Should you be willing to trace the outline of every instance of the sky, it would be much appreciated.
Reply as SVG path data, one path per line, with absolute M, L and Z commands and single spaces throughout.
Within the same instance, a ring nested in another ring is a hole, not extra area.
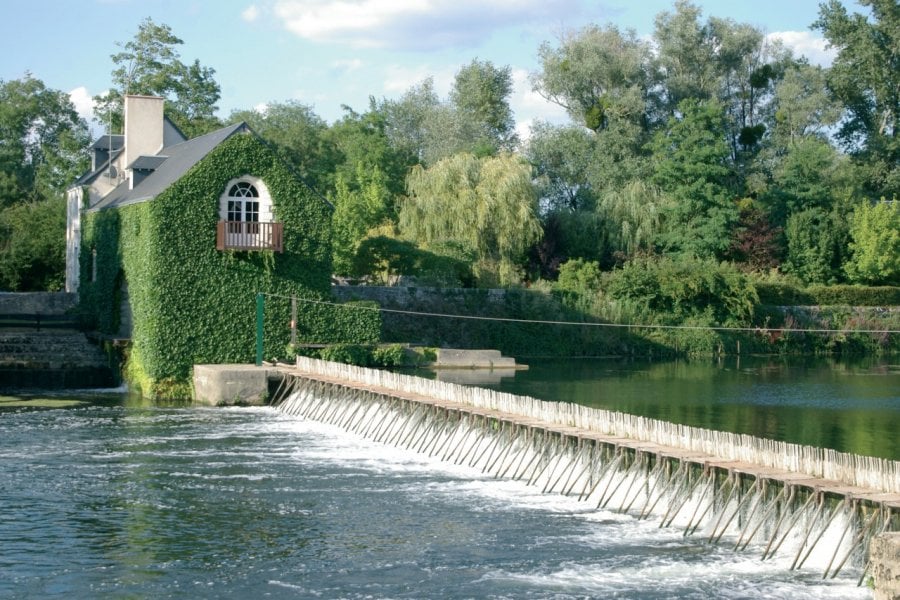
M 397 98 L 414 85 L 432 76 L 438 93 L 445 99 L 457 70 L 476 59 L 511 68 L 514 85 L 511 101 L 520 134 L 527 135 L 528 125 L 536 119 L 557 123 L 567 120 L 561 108 L 547 102 L 531 90 L 529 75 L 539 70 L 538 51 L 543 42 L 557 47 L 562 36 L 591 24 L 612 24 L 650 38 L 656 14 L 673 9 L 674 0 L 0 0 L 5 32 L 0 38 L 0 79 L 7 81 L 30 74 L 51 88 L 69 92 L 79 112 L 91 120 L 91 97 L 110 87 L 111 55 L 134 36 L 141 21 L 149 16 L 156 24 L 167 24 L 184 43 L 177 48 L 183 61 L 213 68 L 221 90 L 218 115 L 225 119 L 232 111 L 263 107 L 270 102 L 300 101 L 329 123 L 342 117 L 344 104 L 361 113 L 367 109 L 370 98 Z M 693 0 L 706 17 L 713 16 L 755 25 L 771 36 L 779 38 L 814 63 L 828 65 L 833 57 L 818 32 L 808 28 L 817 19 L 819 0 Z M 864 12 L 853 0 L 842 0 L 851 12 Z

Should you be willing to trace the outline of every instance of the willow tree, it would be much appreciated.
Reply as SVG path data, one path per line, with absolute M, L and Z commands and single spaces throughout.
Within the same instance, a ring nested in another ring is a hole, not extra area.
M 403 235 L 430 249 L 448 245 L 458 245 L 472 252 L 477 259 L 473 269 L 482 284 L 497 282 L 504 286 L 521 281 L 523 263 L 526 251 L 541 238 L 542 230 L 537 214 L 537 197 L 532 182 L 531 167 L 512 153 L 480 158 L 466 152 L 445 158 L 428 168 L 414 167 L 407 179 L 408 197 L 401 208 L 400 227 Z
M 608 249 L 612 253 L 619 252 L 631 256 L 641 251 L 652 250 L 655 239 L 661 230 L 660 213 L 666 209 L 667 198 L 659 187 L 642 180 L 634 180 L 625 185 L 622 189 L 607 190 L 599 199 L 597 210 L 605 225 Z

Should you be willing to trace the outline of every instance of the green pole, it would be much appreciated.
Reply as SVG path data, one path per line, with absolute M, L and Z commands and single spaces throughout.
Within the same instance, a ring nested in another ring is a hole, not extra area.
M 256 366 L 262 366 L 263 356 L 263 343 L 264 321 L 264 296 L 262 293 L 258 293 L 256 299 Z

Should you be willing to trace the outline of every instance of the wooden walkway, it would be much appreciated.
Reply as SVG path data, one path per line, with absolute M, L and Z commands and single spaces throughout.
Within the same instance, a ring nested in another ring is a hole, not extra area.
M 608 435 L 582 428 L 561 425 L 512 413 L 443 400 L 415 393 L 351 381 L 340 378 L 304 371 L 297 368 L 279 368 L 284 374 L 341 387 L 346 389 L 363 391 L 382 396 L 400 399 L 412 403 L 427 405 L 447 412 L 480 417 L 515 426 L 542 430 L 575 440 L 588 440 L 602 444 L 694 464 L 706 470 L 712 468 L 777 482 L 783 485 L 795 486 L 808 489 L 813 493 L 829 495 L 881 506 L 891 511 L 900 513 L 900 494 L 880 491 L 816 477 L 805 474 L 732 460 L 727 460 L 708 454 L 617 436 Z

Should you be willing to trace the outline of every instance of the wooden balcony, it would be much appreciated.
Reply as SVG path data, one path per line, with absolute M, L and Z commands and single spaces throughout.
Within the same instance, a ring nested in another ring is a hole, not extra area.
M 216 246 L 218 250 L 258 251 L 268 250 L 280 253 L 283 252 L 283 223 L 276 222 L 218 221 L 217 226 L 217 237 Z

